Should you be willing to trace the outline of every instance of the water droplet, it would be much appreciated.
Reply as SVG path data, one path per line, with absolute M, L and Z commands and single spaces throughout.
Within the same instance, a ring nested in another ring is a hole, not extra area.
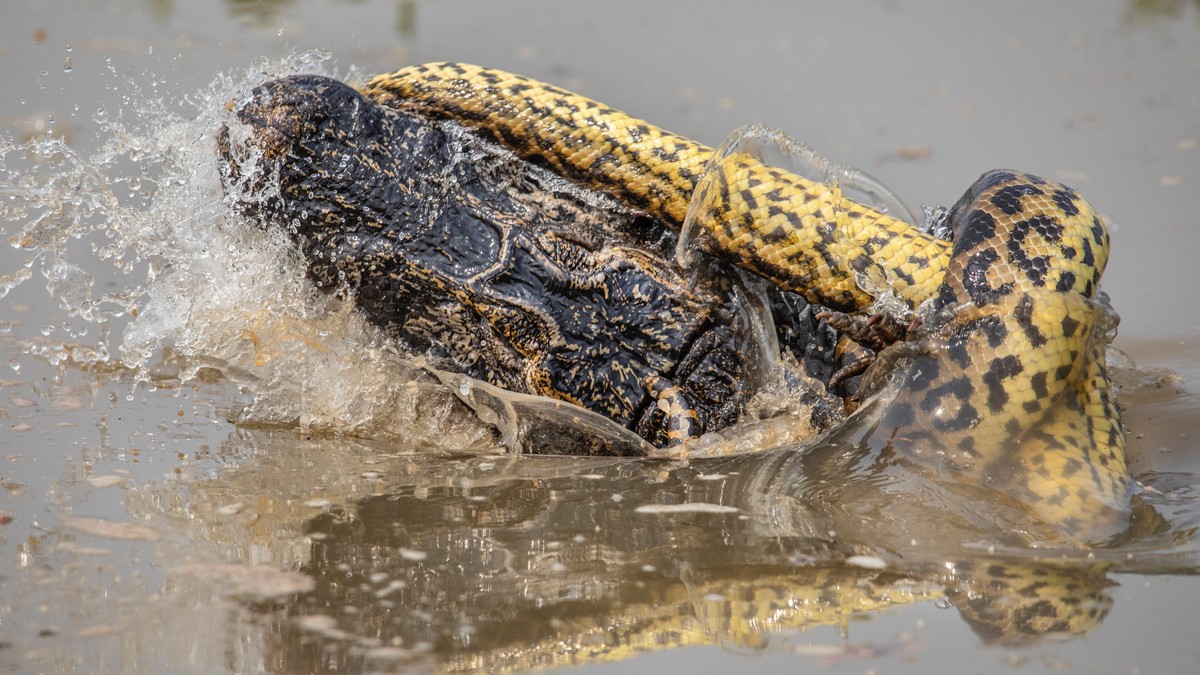
M 148 45 L 147 48 L 147 53 L 149 56 L 153 56 L 153 54 L 154 50 L 153 45 Z
M 67 52 L 71 52 L 72 50 L 72 46 L 69 42 L 65 45 L 65 49 Z
M 934 602 L 934 606 L 938 609 L 942 609 L 943 610 L 952 608 L 952 603 L 948 599 L 944 598 L 939 598 Z
M 17 358 L 13 357 L 8 362 L 9 367 L 14 371 L 19 371 L 21 366 L 20 362 Z
M 68 73 L 72 71 L 73 67 L 72 61 L 69 56 L 64 60 L 63 71 L 64 72 Z

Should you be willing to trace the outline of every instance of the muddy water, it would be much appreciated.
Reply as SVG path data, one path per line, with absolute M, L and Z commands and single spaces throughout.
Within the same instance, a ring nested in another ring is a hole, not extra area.
M 1195 662 L 1196 545 L 1200 359 L 1194 214 L 1200 162 L 1200 14 L 1194 3 L 1007 3 L 998 7 L 881 2 L 844 6 L 607 3 L 591 12 L 544 3 L 310 2 L 44 3 L 7 9 L 0 29 L 3 232 L 23 247 L 0 250 L 0 360 L 0 665 L 15 671 L 237 672 L 566 666 L 639 672 L 655 668 L 872 671 L 1179 672 Z M 781 126 L 839 162 L 869 170 L 914 205 L 952 202 L 978 173 L 1001 165 L 1071 182 L 1110 219 L 1115 249 L 1103 284 L 1122 319 L 1117 370 L 1144 504 L 1166 524 L 1093 551 L 1029 547 L 1019 509 L 954 486 L 861 470 L 863 458 L 826 448 L 689 464 L 537 459 L 500 454 L 493 432 L 432 383 L 412 380 L 412 366 L 345 309 L 307 296 L 284 246 L 228 219 L 211 163 L 210 133 L 228 100 L 271 73 L 313 70 L 346 77 L 444 58 L 484 63 L 554 81 L 711 144 L 749 121 Z M 982 571 L 997 563 L 1058 590 L 1031 607 Z M 1061 624 L 1030 619 L 1063 604 L 1092 610 Z M 25 142 L 50 132 L 66 145 Z

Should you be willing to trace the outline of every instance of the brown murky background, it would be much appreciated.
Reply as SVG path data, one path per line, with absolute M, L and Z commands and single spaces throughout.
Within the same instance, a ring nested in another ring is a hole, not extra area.
M 424 61 L 459 60 L 496 66 L 563 85 L 712 145 L 743 124 L 761 122 L 785 129 L 836 161 L 870 171 L 913 205 L 953 202 L 978 174 L 993 167 L 1019 168 L 1074 184 L 1112 223 L 1114 250 L 1103 285 L 1123 319 L 1117 345 L 1142 367 L 1127 371 L 1127 422 L 1142 474 L 1161 494 L 1180 530 L 1197 521 L 1200 417 L 1200 226 L 1200 3 L 1185 0 L 970 4 L 958 2 L 752 3 L 343 1 L 86 1 L 11 3 L 0 11 L 0 133 L 18 142 L 50 130 L 86 154 L 107 141 L 97 116 L 142 115 L 149 99 L 184 116 L 196 114 L 188 98 L 218 76 L 309 49 L 328 50 L 338 71 L 368 74 Z M 724 480 L 621 463 L 567 464 L 502 457 L 445 457 L 417 449 L 234 427 L 227 419 L 245 402 L 243 392 L 218 378 L 175 389 L 132 388 L 127 373 L 53 365 L 27 351 L 42 339 L 66 341 L 63 318 L 36 275 L 0 300 L 0 667 L 17 672 L 297 672 L 483 664 L 445 654 L 496 653 L 542 632 L 640 604 L 663 609 L 661 635 L 684 626 L 670 607 L 703 608 L 713 568 L 739 578 L 812 554 L 774 531 L 755 532 L 725 513 L 629 516 L 620 501 L 684 494 L 717 502 Z M 987 646 L 952 609 L 931 600 L 811 628 L 767 649 L 713 621 L 689 624 L 700 644 L 591 667 L 622 672 L 834 669 L 838 672 L 1187 672 L 1200 658 L 1196 637 L 1197 552 L 1187 545 L 1109 575 L 1112 613 L 1086 637 L 1014 647 Z M 6 246 L 0 249 L 0 276 L 17 269 L 27 258 Z M 113 269 L 96 266 L 97 286 L 112 283 Z M 939 523 L 925 526 L 935 549 Z M 572 651 L 543 642 L 546 655 Z M 720 548 L 706 538 L 729 532 Z M 18 225 L 0 222 L 7 240 Z M 507 663 L 561 665 L 548 659 Z

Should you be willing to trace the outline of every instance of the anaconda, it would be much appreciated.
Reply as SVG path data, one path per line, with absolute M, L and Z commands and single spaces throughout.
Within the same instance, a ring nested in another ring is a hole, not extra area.
M 832 310 L 869 314 L 879 287 L 898 295 L 924 324 L 907 340 L 885 351 L 868 380 L 901 380 L 874 430 L 882 450 L 1013 492 L 1066 531 L 1088 531 L 1088 524 L 1124 509 L 1130 488 L 1119 416 L 1106 373 L 1097 286 L 1107 258 L 1108 236 L 1100 217 L 1073 190 L 1052 181 L 1016 172 L 990 172 L 977 181 L 950 213 L 952 244 L 841 195 L 835 188 L 764 164 L 737 150 L 722 154 L 568 91 L 508 73 L 462 64 L 430 64 L 379 76 L 361 88 L 365 98 L 397 115 L 414 112 L 466 124 L 528 159 L 585 186 L 608 193 L 636 212 L 678 227 L 688 221 L 704 250 Z M 301 212 L 300 233 L 354 264 L 315 255 L 315 268 L 352 283 L 385 277 L 390 281 L 358 296 L 363 305 L 419 303 L 413 320 L 466 327 L 463 309 L 490 317 L 487 329 L 505 339 L 506 353 L 485 352 L 465 370 L 515 386 L 504 374 L 522 372 L 525 388 L 599 409 L 665 445 L 726 424 L 737 416 L 728 403 L 739 400 L 737 340 L 709 337 L 727 330 L 711 312 L 696 313 L 705 302 L 683 302 L 668 324 L 683 331 L 664 337 L 653 295 L 610 293 L 615 288 L 644 289 L 643 278 L 663 280 L 672 268 L 650 255 L 638 268 L 639 282 L 616 281 L 617 268 L 640 256 L 625 247 L 614 261 L 563 256 L 563 243 L 579 237 L 532 219 L 546 244 L 492 239 L 503 264 L 475 271 L 466 284 L 452 285 L 394 255 L 395 245 L 382 246 L 381 207 L 430 187 L 405 181 L 362 184 L 363 173 L 345 172 L 337 186 L 318 167 L 320 153 L 294 152 L 285 141 L 317 132 L 339 116 L 312 115 L 308 107 L 269 103 L 263 155 L 281 161 L 284 189 L 275 204 L 288 202 L 288 180 L 299 186 L 314 175 L 318 192 L 336 195 L 320 212 Z M 513 311 L 513 286 L 491 307 L 482 310 L 479 281 L 520 269 L 543 270 L 521 293 L 555 305 L 550 314 Z M 346 149 L 334 157 L 358 159 L 374 172 L 388 152 L 379 139 L 396 137 L 369 119 L 350 137 L 333 130 Z M 571 335 L 592 337 L 588 349 L 572 343 L 573 360 L 545 369 L 564 342 L 558 330 L 577 318 L 578 301 L 558 302 L 582 288 L 601 299 Z M 471 237 L 441 229 L 429 249 L 452 261 Z M 630 369 L 624 360 L 650 346 L 667 345 L 670 355 L 648 369 Z M 530 218 L 526 211 L 504 202 L 489 219 Z M 350 93 L 321 92 L 344 107 L 364 108 Z M 607 349 L 631 329 L 644 335 L 617 352 Z M 661 286 L 673 292 L 689 286 L 677 275 Z M 618 387 L 625 405 L 619 412 L 609 405 Z M 583 379 L 561 384 L 550 372 Z M 349 196 L 366 193 L 365 207 Z

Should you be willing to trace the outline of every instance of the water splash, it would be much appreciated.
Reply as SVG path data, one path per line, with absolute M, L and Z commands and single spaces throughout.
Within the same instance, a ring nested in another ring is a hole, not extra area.
M 184 357 L 179 383 L 189 382 L 204 368 L 215 369 L 251 394 L 252 402 L 236 417 L 240 423 L 298 425 L 310 431 L 368 435 L 448 448 L 493 447 L 490 428 L 462 408 L 420 364 L 402 356 L 378 330 L 366 324 L 346 301 L 313 292 L 304 278 L 300 259 L 283 236 L 252 225 L 232 210 L 220 183 L 215 148 L 216 129 L 234 122 L 229 103 L 241 99 L 266 79 L 297 73 L 331 74 L 327 53 L 309 52 L 274 63 L 262 59 L 245 73 L 219 76 L 208 88 L 186 99 L 196 115 L 188 119 L 169 111 L 162 100 L 142 96 L 133 84 L 131 109 L 96 111 L 106 142 L 87 157 L 54 137 L 17 144 L 0 138 L 0 218 L 8 242 L 25 254 L 20 268 L 0 274 L 0 296 L 39 274 L 59 312 L 43 332 L 47 339 L 30 342 L 25 351 L 54 363 L 109 364 L 131 371 L 135 383 L 151 382 L 164 354 Z
M 261 58 L 244 72 L 219 76 L 207 88 L 187 98 L 188 117 L 171 111 L 171 105 L 133 81 L 123 85 L 131 102 L 117 109 L 99 108 L 93 116 L 105 139 L 99 150 L 87 156 L 55 137 L 0 145 L 0 214 L 9 243 L 26 253 L 22 268 L 0 276 L 0 296 L 39 273 L 60 314 L 24 350 L 53 364 L 113 365 L 131 374 L 134 388 L 144 383 L 177 388 L 213 370 L 240 387 L 251 401 L 232 418 L 245 426 L 277 425 L 402 442 L 408 447 L 497 450 L 496 440 L 509 449 L 577 443 L 610 455 L 651 450 L 640 437 L 608 419 L 562 402 L 508 392 L 462 376 L 436 371 L 421 358 L 407 354 L 379 329 L 367 323 L 348 300 L 316 291 L 306 279 L 299 253 L 280 228 L 263 228 L 246 219 L 234 204 L 271 198 L 271 176 L 246 175 L 237 185 L 221 185 L 216 132 L 227 127 L 234 143 L 250 131 L 232 114 L 263 82 L 288 75 L 308 73 L 335 76 L 324 52 L 309 52 L 276 63 Z M 769 437 L 779 444 L 815 431 L 782 421 Z M 165 355 L 173 364 L 170 379 L 159 377 Z M 727 447 L 730 441 L 715 437 L 709 445 Z
M 735 130 L 714 152 L 699 180 L 684 221 L 675 256 L 677 263 L 685 268 L 695 264 L 696 252 L 705 250 L 709 237 L 700 223 L 709 204 L 720 201 L 722 166 L 728 158 L 744 155 L 764 166 L 782 169 L 806 180 L 825 185 L 830 194 L 831 218 L 825 225 L 833 237 L 844 239 L 847 249 L 857 245 L 849 239 L 851 216 L 846 210 L 847 201 L 865 205 L 914 226 L 921 221 L 889 188 L 865 172 L 833 162 L 813 148 L 781 130 L 763 125 L 748 125 Z M 905 301 L 892 290 L 895 280 L 895 274 L 879 264 L 873 264 L 855 272 L 855 285 L 876 301 L 872 311 L 897 316 L 910 315 Z

